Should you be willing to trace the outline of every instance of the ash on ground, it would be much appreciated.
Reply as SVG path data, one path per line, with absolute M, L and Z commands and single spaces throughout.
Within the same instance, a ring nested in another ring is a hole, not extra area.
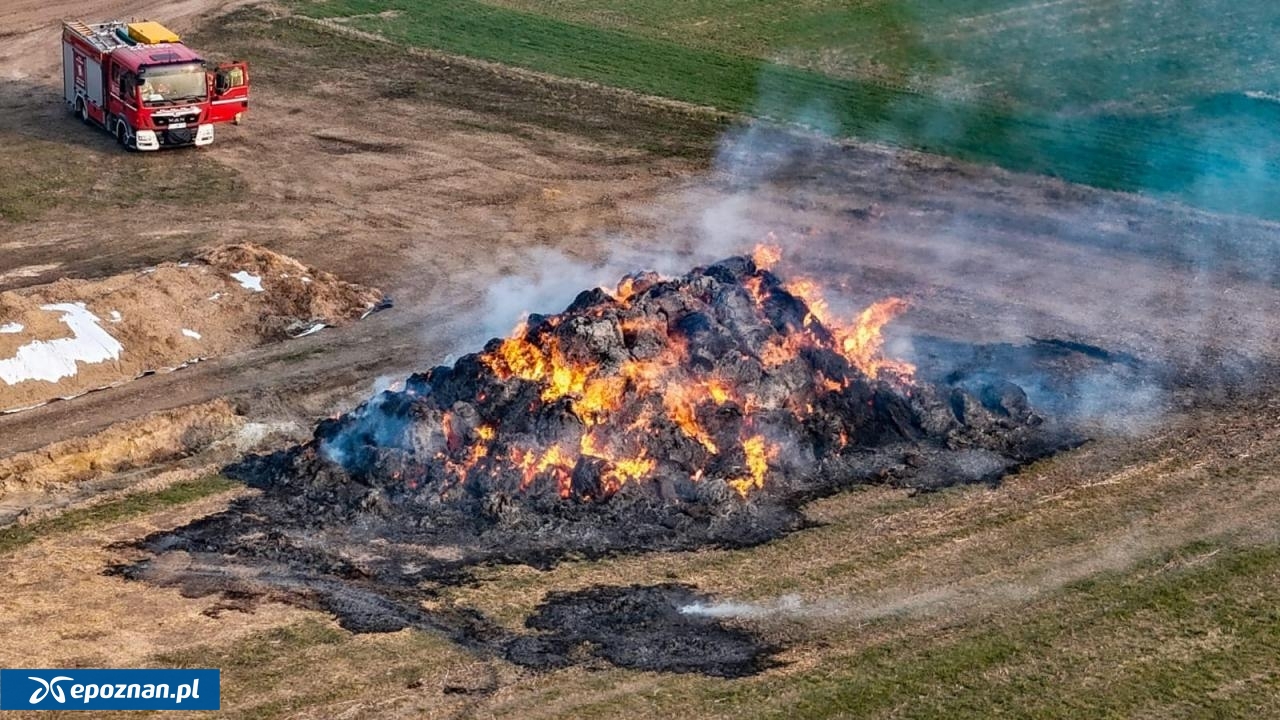
M 723 677 L 738 677 L 754 674 L 775 664 L 771 658 L 776 649 L 746 630 L 726 626 L 720 620 L 681 612 L 681 608 L 709 599 L 688 585 L 668 583 L 659 585 L 597 586 L 574 592 L 552 592 L 525 624 L 537 633 L 513 638 L 506 646 L 506 657 L 517 664 L 540 668 L 564 667 L 579 661 L 585 656 L 602 659 L 618 666 L 643 670 L 694 673 Z

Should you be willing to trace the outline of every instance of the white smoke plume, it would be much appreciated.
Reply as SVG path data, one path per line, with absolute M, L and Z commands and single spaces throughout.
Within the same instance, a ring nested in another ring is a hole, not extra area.
M 1124 570 L 1154 555 L 1177 547 L 1193 537 L 1186 528 L 1169 528 L 1159 535 L 1135 529 L 1099 548 L 1074 548 L 1074 558 L 1020 571 L 1017 579 L 994 580 L 977 576 L 938 586 L 879 590 L 864 597 L 845 597 L 805 600 L 797 595 L 786 595 L 770 601 L 754 602 L 727 601 L 712 603 L 691 603 L 678 609 L 683 614 L 729 619 L 760 620 L 775 619 L 799 621 L 818 620 L 867 623 L 890 618 L 929 618 L 974 612 L 991 612 L 1014 605 L 1024 604 L 1070 584 L 1103 572 Z M 1220 524 L 1207 531 L 1214 535 L 1231 531 L 1228 524 Z

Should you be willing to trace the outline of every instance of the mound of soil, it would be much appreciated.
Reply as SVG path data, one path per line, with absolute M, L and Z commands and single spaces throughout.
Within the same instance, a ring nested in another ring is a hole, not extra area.
M 175 369 L 196 360 L 237 352 L 358 319 L 385 302 L 380 291 L 352 284 L 260 247 L 240 245 L 212 250 L 189 262 L 168 263 L 136 273 L 94 280 L 61 280 L 51 284 L 0 293 L 0 412 L 10 412 L 126 382 L 147 373 Z

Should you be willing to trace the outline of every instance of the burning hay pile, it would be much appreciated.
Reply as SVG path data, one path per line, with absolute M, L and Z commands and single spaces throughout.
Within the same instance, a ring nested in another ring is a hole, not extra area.
M 802 526 L 801 504 L 807 499 L 867 481 L 920 487 L 993 480 L 1017 465 L 1061 448 L 1068 436 L 1033 412 L 1020 388 L 981 373 L 963 378 L 964 388 L 917 380 L 913 366 L 885 356 L 882 329 L 906 304 L 886 299 L 845 323 L 831 313 L 812 282 L 783 279 L 768 270 L 773 254 L 759 250 L 754 258 L 734 257 L 671 280 L 650 273 L 626 277 L 616 291 L 588 290 L 557 316 L 531 316 L 510 338 L 493 340 L 479 353 L 409 378 L 404 387 L 382 393 L 351 413 L 321 423 L 310 443 L 270 456 L 249 458 L 230 471 L 263 491 L 237 499 L 227 511 L 142 540 L 143 557 L 115 569 L 127 577 L 181 587 L 186 594 L 276 598 L 331 612 L 351 631 L 378 632 L 415 627 L 442 633 L 465 646 L 537 668 L 577 663 L 584 642 L 609 662 L 637 667 L 726 675 L 749 674 L 768 664 L 768 644 L 710 621 L 681 616 L 688 588 L 601 589 L 550 599 L 524 632 L 505 629 L 469 608 L 423 606 L 435 586 L 466 580 L 475 564 L 513 562 L 545 567 L 565 558 L 624 552 L 755 545 Z
M 411 377 L 402 389 L 385 392 L 348 415 L 321 423 L 311 444 L 287 454 L 247 462 L 240 475 L 319 523 L 381 516 L 412 537 L 522 535 L 522 543 L 494 543 L 521 561 L 550 550 L 592 554 L 639 547 L 687 547 L 710 543 L 736 545 L 759 542 L 796 525 L 798 502 L 857 483 L 881 481 L 920 488 L 996 479 L 1015 465 L 1049 453 L 1063 441 L 1033 412 L 1019 387 L 1000 382 L 973 391 L 916 383 L 911 364 L 884 357 L 882 327 L 906 306 L 895 298 L 877 303 L 847 323 L 833 316 L 812 281 L 785 281 L 767 268 L 775 258 L 766 247 L 751 257 L 734 257 L 671 280 L 649 273 L 626 277 L 615 292 L 584 291 L 563 314 L 530 317 L 510 338 L 491 341 L 483 352 Z

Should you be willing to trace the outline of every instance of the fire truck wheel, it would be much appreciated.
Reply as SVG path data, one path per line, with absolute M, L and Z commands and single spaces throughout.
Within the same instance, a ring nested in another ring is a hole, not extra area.
M 133 134 L 130 130 L 127 123 L 122 119 L 117 121 L 116 128 L 116 136 L 119 143 L 127 150 L 131 151 L 137 149 L 133 142 Z
M 89 124 L 90 122 L 87 106 L 82 99 L 77 99 L 76 104 L 76 111 L 83 123 Z

